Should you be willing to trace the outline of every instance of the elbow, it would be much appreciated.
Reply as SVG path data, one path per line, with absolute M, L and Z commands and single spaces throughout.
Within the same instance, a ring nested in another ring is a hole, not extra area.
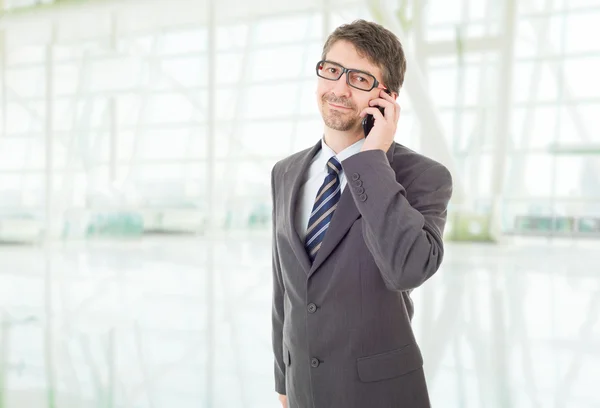
M 385 279 L 385 285 L 388 290 L 401 292 L 406 291 L 412 290 L 420 286 L 431 276 L 426 273 L 421 272 L 417 273 L 414 271 L 407 273 L 400 271 L 397 278 L 393 279 Z
M 389 290 L 396 291 L 405 291 L 412 290 L 419 287 L 435 274 L 439 268 L 443 259 L 443 247 L 433 242 L 429 247 L 425 253 L 423 250 L 415 250 L 411 251 L 402 259 L 388 266 L 388 273 L 384 274 L 389 278 L 384 279 L 385 285 Z

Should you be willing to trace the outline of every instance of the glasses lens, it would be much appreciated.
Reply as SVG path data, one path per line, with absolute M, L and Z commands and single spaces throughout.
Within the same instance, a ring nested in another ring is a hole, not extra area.
M 335 80 L 339 79 L 342 73 L 343 69 L 340 65 L 331 62 L 321 61 L 317 67 L 317 75 L 326 79 Z
M 356 88 L 363 90 L 371 90 L 373 87 L 375 82 L 375 78 L 368 74 L 361 72 L 353 71 L 348 72 L 348 78 L 350 85 Z

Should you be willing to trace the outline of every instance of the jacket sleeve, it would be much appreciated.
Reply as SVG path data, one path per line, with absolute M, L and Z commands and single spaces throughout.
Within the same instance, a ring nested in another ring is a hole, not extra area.
M 283 343 L 284 303 L 284 287 L 281 273 L 281 269 L 276 238 L 276 215 L 275 168 L 272 169 L 271 176 L 271 192 L 273 209 L 272 214 L 272 282 L 273 286 L 272 307 L 272 341 L 274 356 L 274 365 L 275 387 L 276 392 L 282 395 L 286 395 L 285 380 L 285 365 L 283 359 Z
M 436 163 L 427 168 L 404 186 L 396 180 L 396 176 L 383 150 L 369 150 L 354 155 L 341 162 L 356 205 L 363 218 L 363 232 L 365 243 L 370 251 L 388 289 L 401 291 L 414 289 L 422 284 L 438 270 L 443 258 L 443 245 L 442 238 L 447 215 L 447 206 L 452 194 L 452 176 L 443 165 Z

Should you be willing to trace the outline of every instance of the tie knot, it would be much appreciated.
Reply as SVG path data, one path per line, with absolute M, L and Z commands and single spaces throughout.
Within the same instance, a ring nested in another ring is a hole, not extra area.
M 338 160 L 333 156 L 328 160 L 327 164 L 327 168 L 328 174 L 332 174 L 334 173 L 338 175 L 338 177 L 341 171 L 342 171 L 342 167 Z

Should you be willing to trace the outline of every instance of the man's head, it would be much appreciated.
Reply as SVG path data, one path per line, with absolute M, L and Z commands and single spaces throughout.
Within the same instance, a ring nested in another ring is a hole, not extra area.
M 337 63 L 346 68 L 359 70 L 372 74 L 379 83 L 379 87 L 368 91 L 359 90 L 347 84 L 347 72 L 337 82 L 319 77 L 317 91 L 318 104 L 326 126 L 339 131 L 350 131 L 360 127 L 361 119 L 358 115 L 362 109 L 368 106 L 370 100 L 378 98 L 381 88 L 388 89 L 396 97 L 403 83 L 406 66 L 406 62 L 402 46 L 396 35 L 378 24 L 361 20 L 357 20 L 350 24 L 346 24 L 339 27 L 329 36 L 323 48 L 322 59 Z

